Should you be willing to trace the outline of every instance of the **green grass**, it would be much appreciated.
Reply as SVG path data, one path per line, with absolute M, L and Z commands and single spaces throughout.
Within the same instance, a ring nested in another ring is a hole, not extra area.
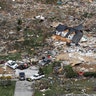
M 5 87 L 0 85 L 0 96 L 14 96 L 15 83 L 17 82 L 12 82 L 12 84 L 8 86 Z
M 83 94 L 82 91 L 82 89 L 86 89 L 85 93 L 88 94 L 96 94 L 96 91 L 93 90 L 94 84 L 94 83 L 91 79 L 89 80 L 77 80 L 79 81 L 70 80 L 64 81 L 64 84 L 60 84 L 60 80 L 59 80 L 55 78 L 55 79 L 51 81 L 54 81 L 52 85 L 51 83 L 49 89 L 51 89 L 44 92 L 39 92 L 41 91 L 37 90 L 35 95 L 33 96 L 44 96 L 41 94 L 45 94 L 45 96 L 61 96 L 61 95 L 73 93 L 74 94 Z
M 86 79 L 81 77 L 71 78 L 67 78 L 62 75 L 64 74 L 59 75 L 53 74 L 53 67 L 61 65 L 59 63 L 61 62 L 55 62 L 53 63 L 45 66 L 44 65 L 42 69 L 46 77 L 41 79 L 39 82 L 37 80 L 35 86 L 35 91 L 36 89 L 34 96 L 43 96 L 44 93 L 45 95 L 46 96 L 61 96 L 65 94 L 72 94 L 70 93 L 77 94 L 84 94 L 82 90 L 83 89 L 85 90 L 85 94 L 96 94 L 96 78 L 86 78 Z M 72 68 L 71 70 L 70 66 L 65 66 L 67 67 L 63 70 L 68 71 L 72 72 Z M 49 89 L 44 92 L 42 92 L 41 93 L 40 88 L 41 90 L 43 85 L 43 88 L 47 88 Z M 51 77 L 53 78 L 48 78 Z
M 37 90 L 34 91 L 36 91 L 34 95 L 35 96 L 42 96 L 42 92 L 41 92 Z
M 53 70 L 52 68 L 52 64 L 47 65 L 49 66 L 44 66 L 43 70 L 44 72 L 44 74 L 48 75 L 52 74 Z
M 42 69 L 46 77 L 41 79 L 39 82 L 37 81 L 35 86 L 36 92 L 35 90 L 35 95 L 33 96 L 43 96 L 44 93 L 45 95 L 46 96 L 60 96 L 66 94 L 72 94 L 70 93 L 77 94 L 84 94 L 82 90 L 83 89 L 87 90 L 84 92 L 87 94 L 96 94 L 96 91 L 95 92 L 94 89 L 95 87 L 95 91 L 96 89 L 96 78 L 83 79 L 82 77 L 73 78 L 73 79 L 63 77 L 59 77 L 59 75 L 55 75 L 51 72 L 53 72 L 52 67 L 53 69 L 53 64 L 49 64 L 48 66 L 44 66 Z M 49 90 L 44 91 L 46 92 L 40 92 L 41 85 L 44 87 L 42 88 L 46 88 L 46 85 Z M 55 65 L 54 66 L 59 64 L 55 62 Z M 53 78 L 48 78 L 48 77 L 52 77 Z M 72 70 L 70 69 L 69 69 L 67 70 Z

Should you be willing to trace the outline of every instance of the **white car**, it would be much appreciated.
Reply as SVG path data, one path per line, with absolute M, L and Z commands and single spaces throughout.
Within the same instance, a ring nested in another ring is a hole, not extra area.
M 15 61 L 11 60 L 8 61 L 4 64 L 10 67 L 10 68 L 15 69 L 19 66 L 18 65 Z
M 31 76 L 30 79 L 33 80 L 37 80 L 42 78 L 46 76 L 44 75 L 34 74 L 36 75 Z

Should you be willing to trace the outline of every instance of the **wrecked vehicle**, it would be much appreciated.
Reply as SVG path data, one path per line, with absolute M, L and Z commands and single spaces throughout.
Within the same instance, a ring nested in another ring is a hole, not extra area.
M 15 61 L 11 60 L 8 61 L 4 64 L 13 69 L 15 69 L 19 66 L 18 65 Z
M 40 66 L 41 65 L 45 65 L 50 63 L 51 61 L 51 60 L 50 56 L 46 57 L 45 56 L 41 58 L 43 59 L 38 61 L 40 62 L 38 62 Z
M 32 80 L 38 80 L 46 76 L 44 75 L 36 74 L 32 76 L 30 76 L 31 81 Z
M 29 67 L 28 64 L 22 64 L 18 66 L 17 69 L 24 70 L 22 69 L 27 69 Z

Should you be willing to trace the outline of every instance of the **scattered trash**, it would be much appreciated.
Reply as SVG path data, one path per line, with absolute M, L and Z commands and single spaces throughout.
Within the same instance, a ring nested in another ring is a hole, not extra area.
M 35 16 L 34 18 L 42 20 L 46 20 L 44 19 L 46 18 L 41 15 L 37 15 L 39 16 Z

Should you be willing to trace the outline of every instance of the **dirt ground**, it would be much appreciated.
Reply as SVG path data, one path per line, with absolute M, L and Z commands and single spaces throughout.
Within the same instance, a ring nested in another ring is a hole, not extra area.
M 74 68 L 73 66 L 74 70 L 79 71 L 85 71 L 92 72 L 96 72 L 96 64 L 81 64 L 78 66 L 74 66 Z
M 7 74 L 13 74 L 14 72 L 14 70 L 6 66 L 6 70 L 5 72 L 4 66 L 5 65 L 1 65 L 0 68 L 0 74 L 3 74 L 4 72 Z

